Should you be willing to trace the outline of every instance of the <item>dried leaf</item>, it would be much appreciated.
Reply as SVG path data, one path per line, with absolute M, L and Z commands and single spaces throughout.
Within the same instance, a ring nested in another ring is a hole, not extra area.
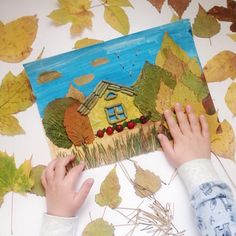
M 83 93 L 77 89 L 76 89 L 71 83 L 67 94 L 66 97 L 70 97 L 74 99 L 80 101 L 78 102 L 83 103 L 85 99 L 85 97 Z
M 227 34 L 232 40 L 236 42 L 236 34 Z
M 190 2 L 192 1 L 190 0 L 180 0 L 182 1 L 176 0 L 168 0 L 168 4 L 174 9 L 180 18 L 181 18 L 184 12 L 187 8 L 188 7 Z
M 118 207 L 120 204 L 122 200 L 120 196 L 119 197 L 120 187 L 119 180 L 116 171 L 116 167 L 114 167 L 109 173 L 104 180 L 101 185 L 99 194 L 96 194 L 95 199 L 96 203 L 101 206 L 108 206 L 113 209 Z
M 222 51 L 216 55 L 210 60 L 206 64 L 203 69 L 207 82 L 219 82 L 229 78 L 233 79 L 236 78 L 236 54 L 230 51 Z
M 104 17 L 105 21 L 113 28 L 119 32 L 124 35 L 126 35 L 129 33 L 129 29 L 130 29 L 128 17 L 123 9 L 117 6 L 105 6 Z
M 236 32 L 236 21 L 232 23 L 230 27 L 230 29 L 232 32 Z
M 221 157 L 233 160 L 235 160 L 235 145 L 236 147 L 234 131 L 232 127 L 228 121 L 226 120 L 224 120 L 221 124 L 222 133 L 218 133 L 213 136 L 212 139 L 211 145 L 211 149 L 215 154 L 220 156 Z
M 161 13 L 161 10 L 163 5 L 165 1 L 166 0 L 147 0 L 159 11 L 157 12 Z
M 86 38 L 76 41 L 75 46 L 73 46 L 77 49 L 79 49 L 93 45 L 104 42 L 105 41 L 95 39 Z
M 28 79 L 24 71 L 17 76 L 15 76 L 10 72 L 5 76 L 0 87 L 0 133 L 6 135 L 14 135 L 24 133 L 23 129 L 20 126 L 17 119 L 11 115 L 25 110 L 33 104 L 34 98 L 29 83 Z
M 11 63 L 19 62 L 23 60 L 29 56 L 32 50 L 31 46 L 35 39 L 37 31 L 38 26 L 37 21 L 38 23 L 38 20 L 36 16 L 25 16 L 20 18 L 5 25 L 0 21 L 0 60 L 7 62 L 13 62 Z
M 15 163 L 14 157 L 10 156 L 6 153 L 0 151 L 0 206 L 3 201 L 3 196 L 7 193 L 11 191 L 12 191 L 23 194 L 30 190 L 33 185 L 33 181 L 32 180 L 29 176 L 31 169 L 31 160 L 26 160 L 17 170 Z
M 133 7 L 131 3 L 130 4 L 129 0 L 102 0 L 105 4 L 111 6 L 126 7 Z
M 136 165 L 135 164 L 136 170 L 135 178 L 134 182 L 134 186 L 136 195 L 142 197 L 142 198 L 150 196 L 157 192 L 161 187 L 161 181 L 160 177 L 156 175 L 152 172 L 148 170 L 145 170 L 140 167 Z
M 72 103 L 66 110 L 64 116 L 64 126 L 69 139 L 70 139 L 75 146 L 79 146 L 92 143 L 94 141 L 95 137 L 88 116 L 82 115 L 78 112 L 78 109 L 80 105 L 79 101 L 78 103 Z
M 208 123 L 209 129 L 209 131 L 211 135 L 211 139 L 212 141 L 212 137 L 216 134 L 219 127 L 220 123 L 218 120 L 218 115 L 219 114 L 215 113 L 212 115 L 205 115 L 206 118 Z
M 66 109 L 71 105 L 71 104 L 76 102 L 74 99 L 70 98 L 59 98 L 61 99 L 56 99 L 48 104 L 44 112 L 44 117 L 42 123 L 43 121 L 44 128 L 47 136 L 56 146 L 64 148 L 70 148 L 72 145 L 72 143 L 68 137 L 64 126 L 64 117 Z
M 215 18 L 214 16 L 210 15 L 208 15 L 204 8 L 199 4 L 199 10 L 197 15 L 192 26 L 193 30 L 193 34 L 197 36 L 198 37 L 205 38 L 209 38 L 215 35 L 219 32 L 221 27 L 219 23 Z
M 51 12 L 49 16 L 55 23 L 64 25 L 70 22 L 72 23 L 70 31 L 71 31 L 71 34 L 81 34 L 85 28 L 91 28 L 92 24 L 92 21 L 93 13 L 89 10 L 91 6 L 91 1 L 87 0 L 82 0 L 78 1 L 74 0 L 70 1 L 71 0 L 58 0 L 59 2 L 59 6 L 60 8 L 55 10 Z
M 228 8 L 221 6 L 215 6 L 209 10 L 208 13 L 209 14 L 213 16 L 217 19 L 221 21 L 233 22 L 236 21 L 236 6 L 234 10 L 234 8 Z
M 99 58 L 94 60 L 90 63 L 95 67 L 98 66 L 105 64 L 106 64 L 110 61 L 106 58 Z
M 88 83 L 94 79 L 94 74 L 85 74 L 87 75 L 83 75 L 79 77 L 74 79 L 75 84 L 79 86 L 84 85 Z
M 45 71 L 47 72 L 43 72 L 40 74 L 38 80 L 36 81 L 40 84 L 46 83 L 50 81 L 56 80 L 56 79 L 61 77 L 61 73 L 57 71 Z
M 30 174 L 30 178 L 33 180 L 34 184 L 31 189 L 30 192 L 31 193 L 32 193 L 38 196 L 45 196 L 44 186 L 43 188 L 41 181 L 41 177 L 42 173 L 46 166 L 42 165 L 38 165 L 34 167 L 31 170 Z
M 225 101 L 228 107 L 235 117 L 236 115 L 236 83 L 232 83 L 229 87 L 225 96 Z
M 115 229 L 113 225 L 111 224 L 110 224 L 102 218 L 98 218 L 89 223 L 85 228 L 82 233 L 82 236 L 114 236 L 114 231 Z

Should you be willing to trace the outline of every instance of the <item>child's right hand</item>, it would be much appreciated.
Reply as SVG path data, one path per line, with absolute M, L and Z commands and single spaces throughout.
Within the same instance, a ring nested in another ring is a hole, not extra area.
M 169 161 L 177 168 L 186 162 L 196 159 L 203 158 L 210 158 L 210 134 L 208 129 L 208 125 L 206 119 L 204 115 L 202 115 L 198 118 L 194 113 L 191 106 L 186 106 L 186 110 L 187 116 L 183 111 L 180 104 L 177 103 L 174 108 L 177 118 L 178 124 L 174 119 L 171 111 L 167 110 L 164 112 L 165 118 L 169 127 L 170 132 L 173 138 L 173 143 L 169 141 L 167 137 L 163 134 L 158 134 L 158 137 L 164 152 Z

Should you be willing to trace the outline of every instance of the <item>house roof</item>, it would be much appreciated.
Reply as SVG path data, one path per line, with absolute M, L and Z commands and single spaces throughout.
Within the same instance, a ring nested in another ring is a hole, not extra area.
M 83 103 L 79 106 L 78 110 L 82 115 L 86 115 L 89 114 L 89 113 L 96 104 L 100 97 L 101 98 L 107 90 L 115 91 L 116 92 L 120 92 L 128 95 L 131 96 L 135 95 L 135 93 L 133 89 L 132 88 L 106 81 L 101 81 L 95 88 L 93 92 L 87 97 Z

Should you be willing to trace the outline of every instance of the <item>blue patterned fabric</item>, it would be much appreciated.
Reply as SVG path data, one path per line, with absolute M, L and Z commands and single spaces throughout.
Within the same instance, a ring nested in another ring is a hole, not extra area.
M 197 223 L 197 226 L 203 236 L 236 236 L 236 204 L 233 198 L 232 192 L 228 186 L 224 182 L 218 181 L 208 182 L 201 185 L 194 190 L 191 199 L 191 203 L 195 211 Z

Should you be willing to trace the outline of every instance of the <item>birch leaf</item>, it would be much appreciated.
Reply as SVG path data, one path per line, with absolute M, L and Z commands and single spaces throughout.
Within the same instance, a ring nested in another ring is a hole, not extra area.
M 2 203 L 4 195 L 9 192 L 12 191 L 23 194 L 30 190 L 33 185 L 33 183 L 32 178 L 31 180 L 29 176 L 31 169 L 31 160 L 26 160 L 17 170 L 15 163 L 14 157 L 10 156 L 6 153 L 0 151 L 0 204 Z
M 66 24 L 70 22 L 72 23 L 71 28 L 70 30 L 72 35 L 77 34 L 81 34 L 84 30 L 86 28 L 91 28 L 92 24 L 92 21 L 93 13 L 89 10 L 91 6 L 91 1 L 87 0 L 81 0 L 79 1 L 75 0 L 69 1 L 71 0 L 58 0 L 59 2 L 59 6 L 60 8 L 53 11 L 52 11 L 48 17 L 52 19 L 56 24 L 62 24 L 62 25 Z
M 113 28 L 119 32 L 124 35 L 126 35 L 129 33 L 129 29 L 130 29 L 128 17 L 123 9 L 117 6 L 105 6 L 104 17 L 105 21 Z
M 24 71 L 17 76 L 15 76 L 10 72 L 5 76 L 0 87 L 0 118 L 1 122 L 0 123 L 0 133 L 6 135 L 14 135 L 24 133 L 23 129 L 20 126 L 16 118 L 11 115 L 25 110 L 33 104 L 34 98 L 29 83 L 28 79 Z
M 207 82 L 219 82 L 224 80 L 228 78 L 235 79 L 236 77 L 236 54 L 230 51 L 222 51 L 216 55 L 210 60 L 206 64 L 203 69 Z
M 192 1 L 190 0 L 180 0 L 182 1 L 176 0 L 168 0 L 168 4 L 174 9 L 180 18 L 181 18 L 184 12 L 187 8 L 188 7 L 190 2 Z
M 236 42 L 236 33 L 234 34 L 227 34 L 232 40 Z
M 93 45 L 104 42 L 105 41 L 94 39 L 89 38 L 86 38 L 76 41 L 74 48 L 79 49 Z
M 234 159 L 235 153 L 235 147 L 236 145 L 235 140 L 235 136 L 233 128 L 227 120 L 225 120 L 219 125 L 221 125 L 222 133 L 215 134 L 212 138 L 211 147 L 211 149 L 215 154 L 220 156 L 221 157 L 233 160 L 236 160 Z
M 16 20 L 6 24 L 4 25 L 1 21 L 0 24 L 0 60 L 13 63 L 19 62 L 23 60 L 29 56 L 32 50 L 31 46 L 33 43 L 35 39 L 37 33 L 38 23 L 37 25 L 38 20 L 36 16 L 26 16 L 19 18 Z
M 113 225 L 111 224 L 110 224 L 102 218 L 98 218 L 90 222 L 85 228 L 82 233 L 82 236 L 114 236 L 114 233 L 115 229 Z
M 126 7 L 133 7 L 131 3 L 130 4 L 129 0 L 102 0 L 105 4 L 111 6 Z
M 140 167 L 136 165 L 135 164 L 136 171 L 134 183 L 134 186 L 136 195 L 142 197 L 142 198 L 147 197 L 152 195 L 156 192 L 161 188 L 161 181 L 159 176 L 157 176 L 152 172 L 148 170 L 145 170 Z
M 235 117 L 236 115 L 236 83 L 232 83 L 229 87 L 225 96 L 225 101 L 228 107 Z
M 192 26 L 193 30 L 193 34 L 197 36 L 198 37 L 205 38 L 209 38 L 217 34 L 220 30 L 220 25 L 218 21 L 216 20 L 214 16 L 210 15 L 208 15 L 204 8 L 199 4 L 199 10 L 197 15 Z
M 165 1 L 166 0 L 147 0 L 159 11 L 157 12 L 161 13 L 161 10 L 163 5 Z
M 120 196 L 119 197 L 120 187 L 119 180 L 116 171 L 116 167 L 114 167 L 106 177 L 102 183 L 100 189 L 100 193 L 98 194 L 96 194 L 95 199 L 96 203 L 101 206 L 108 206 L 113 209 L 118 207 L 120 204 L 122 200 Z

